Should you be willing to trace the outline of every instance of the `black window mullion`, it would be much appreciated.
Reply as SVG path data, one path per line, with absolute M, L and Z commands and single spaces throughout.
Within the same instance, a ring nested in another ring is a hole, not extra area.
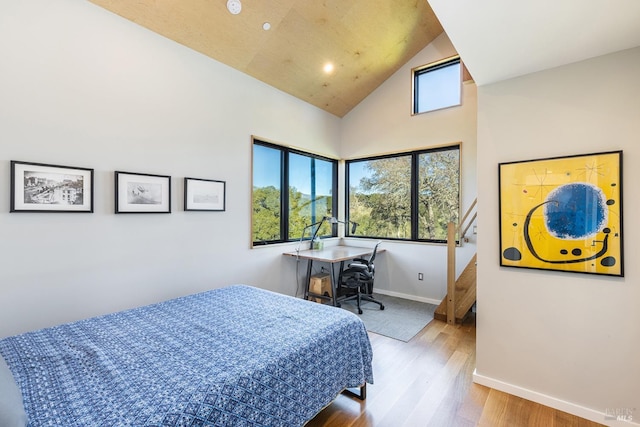
M 344 216 L 347 225 L 345 229 L 345 236 L 351 236 L 350 229 L 351 229 L 348 225 L 351 219 L 350 214 L 350 191 L 349 184 L 350 180 L 349 175 L 349 167 L 350 161 L 344 162 L 345 174 L 344 172 L 345 180 L 345 190 L 344 194 L 345 194 L 344 200 L 345 198 L 344 209 L 345 209 Z
M 418 240 L 418 236 L 419 232 L 418 228 L 419 208 L 418 203 L 419 181 L 419 153 L 412 153 L 411 170 L 411 240 Z
M 338 163 L 336 160 L 332 165 L 332 191 L 331 216 L 338 217 Z M 332 236 L 337 238 L 337 224 L 332 225 Z
M 282 149 L 282 159 L 281 163 L 282 167 L 281 174 L 281 187 L 282 189 L 281 200 L 280 225 L 282 242 L 285 242 L 289 240 L 289 222 L 288 224 L 289 213 L 289 151 Z

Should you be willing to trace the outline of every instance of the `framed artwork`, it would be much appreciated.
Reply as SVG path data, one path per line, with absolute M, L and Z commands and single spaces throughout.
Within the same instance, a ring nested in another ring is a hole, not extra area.
M 11 189 L 10 212 L 93 212 L 93 169 L 16 161 L 11 161 Z
M 500 265 L 505 266 L 617 276 L 624 277 L 623 254 L 623 232 L 622 151 L 599 153 L 505 163 L 499 163 Z
M 184 207 L 185 211 L 225 211 L 225 197 L 226 183 L 225 181 L 191 178 L 184 178 Z
M 134 173 L 115 171 L 115 213 L 171 213 L 171 176 Z

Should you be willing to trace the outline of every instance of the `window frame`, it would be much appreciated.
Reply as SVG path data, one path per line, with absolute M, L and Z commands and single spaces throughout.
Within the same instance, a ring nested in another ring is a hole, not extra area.
M 337 212 L 338 208 L 338 160 L 315 153 L 292 147 L 268 141 L 262 138 L 252 137 L 251 152 L 252 159 L 251 178 L 252 183 L 251 196 L 251 235 L 252 247 L 299 241 L 301 237 L 296 237 L 288 238 L 289 234 L 289 224 L 290 202 L 289 198 L 290 176 L 289 178 L 290 155 L 294 154 L 324 161 L 332 163 L 332 182 L 331 189 L 332 195 L 331 208 L 331 212 Z M 257 145 L 280 151 L 280 167 L 280 238 L 266 241 L 264 240 L 254 241 L 253 231 L 254 225 L 254 211 L 253 207 L 254 181 L 254 146 Z M 333 226 L 331 235 L 319 235 L 319 237 L 337 237 L 337 227 Z M 310 240 L 311 236 L 308 231 L 302 240 Z M 317 221 L 322 218 L 316 218 Z
M 463 97 L 462 92 L 462 88 L 465 72 L 465 67 L 459 55 L 455 55 L 450 57 L 414 68 L 412 70 L 412 116 L 425 114 L 431 112 L 461 106 Z M 419 111 L 419 107 L 418 103 L 419 99 L 418 93 L 419 89 L 419 77 L 430 72 L 439 70 L 454 64 L 459 64 L 459 81 L 458 85 L 459 91 L 458 103 L 424 111 Z
M 351 163 L 400 157 L 411 156 L 411 187 L 410 194 L 411 238 L 401 238 L 381 236 L 365 235 L 355 235 L 350 233 L 349 226 L 345 230 L 345 237 L 353 238 L 374 239 L 428 243 L 446 244 L 448 239 L 431 239 L 419 238 L 419 226 L 418 222 L 419 214 L 419 161 L 420 155 L 427 153 L 432 153 L 456 149 L 458 152 L 458 203 L 457 216 L 460 220 L 462 193 L 462 143 L 460 142 L 434 147 L 424 148 L 415 150 L 392 153 L 345 160 L 345 168 L 344 172 L 345 180 L 345 201 L 344 201 L 346 221 L 351 221 L 350 214 L 350 187 L 349 164 Z

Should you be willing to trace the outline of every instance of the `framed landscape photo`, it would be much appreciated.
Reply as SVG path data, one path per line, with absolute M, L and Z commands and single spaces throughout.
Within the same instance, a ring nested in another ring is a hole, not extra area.
M 11 161 L 11 189 L 10 212 L 80 212 L 89 213 L 93 212 L 93 169 L 16 161 Z
M 622 151 L 599 153 L 504 163 L 499 163 L 500 261 L 501 266 L 516 267 L 617 276 L 624 277 L 623 242 L 623 232 Z
M 225 211 L 225 198 L 226 182 L 215 180 L 191 178 L 184 178 L 184 207 L 185 211 Z
M 115 171 L 115 213 L 171 213 L 171 177 L 169 176 L 135 173 Z

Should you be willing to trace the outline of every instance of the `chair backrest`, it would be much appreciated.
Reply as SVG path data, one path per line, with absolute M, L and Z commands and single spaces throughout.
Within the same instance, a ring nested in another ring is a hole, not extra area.
M 375 245 L 372 253 L 369 259 L 368 263 L 371 265 L 372 265 L 376 256 L 377 251 L 378 247 L 382 242 L 383 241 L 378 241 L 376 245 Z

